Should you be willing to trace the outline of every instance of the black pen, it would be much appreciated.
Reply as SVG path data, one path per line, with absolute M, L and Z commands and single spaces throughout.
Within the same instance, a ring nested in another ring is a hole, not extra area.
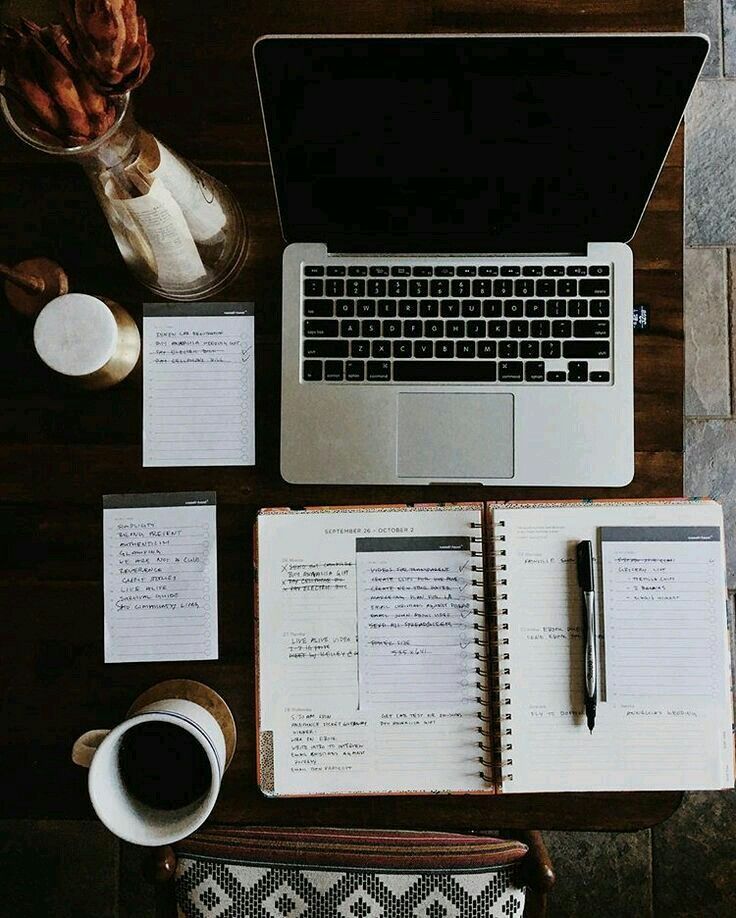
M 584 632 L 584 687 L 586 716 L 588 728 L 592 734 L 595 721 L 597 702 L 597 645 L 596 600 L 594 585 L 594 568 L 592 543 L 588 540 L 577 543 L 577 571 L 578 583 L 582 593 Z

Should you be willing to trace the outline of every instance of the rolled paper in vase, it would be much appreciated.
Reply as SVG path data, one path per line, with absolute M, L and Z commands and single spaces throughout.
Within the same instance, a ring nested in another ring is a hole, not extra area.
M 78 293 L 73 293 L 57 297 L 46 305 L 37 318 L 34 328 L 34 344 L 39 357 L 50 369 L 88 389 L 101 389 L 110 387 L 124 380 L 136 365 L 140 352 L 140 336 L 137 325 L 125 309 L 113 301 Z

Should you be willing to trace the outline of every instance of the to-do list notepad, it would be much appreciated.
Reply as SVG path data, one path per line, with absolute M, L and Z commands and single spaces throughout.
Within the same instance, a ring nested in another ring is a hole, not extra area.
M 254 320 L 252 303 L 224 303 L 170 304 L 145 304 L 143 326 L 144 345 L 143 466 L 229 466 L 252 465 L 255 461 L 254 412 Z
M 218 654 L 217 601 L 216 496 L 211 492 L 188 492 L 172 494 L 107 495 L 103 499 L 105 625 L 105 662 L 134 662 L 217 659 Z

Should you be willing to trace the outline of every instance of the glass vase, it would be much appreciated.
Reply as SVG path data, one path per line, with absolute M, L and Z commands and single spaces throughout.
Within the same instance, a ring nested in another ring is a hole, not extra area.
M 79 163 L 85 171 L 107 220 L 125 263 L 140 282 L 161 297 L 185 301 L 201 299 L 212 295 L 234 280 L 242 267 L 247 253 L 248 235 L 245 220 L 239 205 L 227 187 L 170 150 L 135 121 L 129 96 L 122 96 L 117 104 L 118 109 L 116 121 L 105 134 L 84 146 L 68 147 L 38 137 L 20 113 L 12 109 L 4 97 L 0 97 L 0 104 L 9 126 L 22 141 L 42 152 Z

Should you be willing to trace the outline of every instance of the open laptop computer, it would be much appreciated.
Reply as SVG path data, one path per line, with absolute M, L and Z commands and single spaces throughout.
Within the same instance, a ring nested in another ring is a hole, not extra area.
M 633 412 L 632 253 L 626 243 L 634 234 L 709 48 L 703 35 L 641 35 L 407 36 L 264 36 L 253 51 L 284 240 L 281 471 L 288 482 L 417 484 L 446 482 L 530 486 L 623 486 L 634 472 Z

